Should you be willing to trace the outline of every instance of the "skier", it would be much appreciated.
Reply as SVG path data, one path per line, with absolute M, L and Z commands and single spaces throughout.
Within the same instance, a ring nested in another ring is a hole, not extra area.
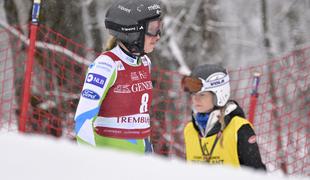
M 111 5 L 106 14 L 105 24 L 117 45 L 110 50 L 103 53 L 89 66 L 81 94 L 75 117 L 75 129 L 77 142 L 99 147 L 111 147 L 141 153 L 152 152 L 152 146 L 150 140 L 150 117 L 149 112 L 152 99 L 151 62 L 147 55 L 148 53 L 152 52 L 161 35 L 161 5 L 159 0 L 118 0 Z
M 214 64 L 206 64 L 197 67 L 193 70 L 190 76 L 185 76 L 182 80 L 182 86 L 185 91 L 191 93 L 192 113 L 192 120 L 184 127 L 184 135 L 186 151 L 186 159 L 189 161 L 193 161 L 206 162 L 212 164 L 228 164 L 236 167 L 243 166 L 266 170 L 266 168 L 261 159 L 258 145 L 256 141 L 256 136 L 252 126 L 249 121 L 246 120 L 243 111 L 236 101 L 230 100 L 230 87 L 229 76 L 225 68 Z

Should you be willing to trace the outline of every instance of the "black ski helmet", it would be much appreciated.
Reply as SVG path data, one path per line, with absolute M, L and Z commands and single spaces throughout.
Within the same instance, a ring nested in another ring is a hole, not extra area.
M 119 0 L 112 4 L 112 5 L 108 10 L 106 14 L 105 23 L 106 28 L 109 29 L 110 33 L 118 40 L 122 42 L 128 49 L 132 53 L 137 53 L 144 54 L 144 42 L 147 25 L 149 21 L 155 19 L 160 18 L 161 14 L 161 5 L 160 0 Z

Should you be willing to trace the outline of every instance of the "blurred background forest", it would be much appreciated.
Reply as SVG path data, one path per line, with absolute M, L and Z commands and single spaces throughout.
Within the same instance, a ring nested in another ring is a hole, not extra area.
M 305 46 L 310 40 L 310 0 L 236 0 L 232 1 L 228 0 L 162 0 L 165 14 L 164 21 L 164 32 L 156 51 L 152 54 L 153 64 L 165 69 L 178 70 L 183 73 L 188 73 L 195 65 L 210 62 L 220 63 L 230 68 L 235 68 L 247 66 L 253 66 L 273 57 L 280 55 L 297 47 Z M 93 49 L 97 52 L 101 51 L 109 36 L 105 29 L 104 22 L 105 12 L 113 0 L 42 0 L 41 4 L 40 23 L 89 48 Z M 30 21 L 32 4 L 32 0 L 0 0 L 0 24 L 21 25 L 23 35 L 28 36 L 28 27 L 24 25 Z

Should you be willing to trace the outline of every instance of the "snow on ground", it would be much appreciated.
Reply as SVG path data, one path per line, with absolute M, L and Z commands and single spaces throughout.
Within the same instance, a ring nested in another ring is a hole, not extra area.
M 109 149 L 98 149 L 85 146 L 79 146 L 71 142 L 64 140 L 59 140 L 48 137 L 30 135 L 10 134 L 0 134 L 0 179 L 7 180 L 50 180 L 75 179 L 73 180 L 86 179 L 92 180 L 99 179 L 115 180 L 119 179 L 150 180 L 154 179 L 161 180 L 170 180 L 207 179 L 220 179 L 253 180 L 283 180 L 288 178 L 281 174 L 257 172 L 251 169 L 236 169 L 228 167 L 218 166 L 210 166 L 203 164 L 189 164 L 177 159 L 167 159 L 154 155 L 143 156 L 126 152 Z M 305 179 L 300 177 L 291 177 L 288 179 Z

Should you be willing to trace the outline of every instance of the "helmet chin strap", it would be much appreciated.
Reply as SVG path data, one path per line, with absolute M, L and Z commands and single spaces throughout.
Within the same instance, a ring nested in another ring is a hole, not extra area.
M 132 43 L 123 42 L 122 40 L 123 45 L 127 48 L 130 53 L 136 56 L 140 57 L 145 55 L 146 54 L 144 50 L 145 43 L 144 45 L 145 37 L 145 35 L 146 23 L 142 23 L 144 28 L 141 32 L 140 31 L 139 38 L 137 40 Z
M 141 53 L 141 48 L 140 48 L 140 52 L 136 49 L 139 49 L 139 47 L 137 45 L 124 42 L 121 41 L 122 45 L 123 45 L 122 48 L 128 52 L 130 56 L 136 56 L 140 57 L 146 54 L 144 51 L 144 48 Z
M 134 47 L 128 43 L 127 43 L 120 41 L 119 41 L 120 42 L 119 44 L 122 50 L 128 55 L 132 57 L 140 57 L 144 55 L 141 55 L 141 53 L 136 52 Z

